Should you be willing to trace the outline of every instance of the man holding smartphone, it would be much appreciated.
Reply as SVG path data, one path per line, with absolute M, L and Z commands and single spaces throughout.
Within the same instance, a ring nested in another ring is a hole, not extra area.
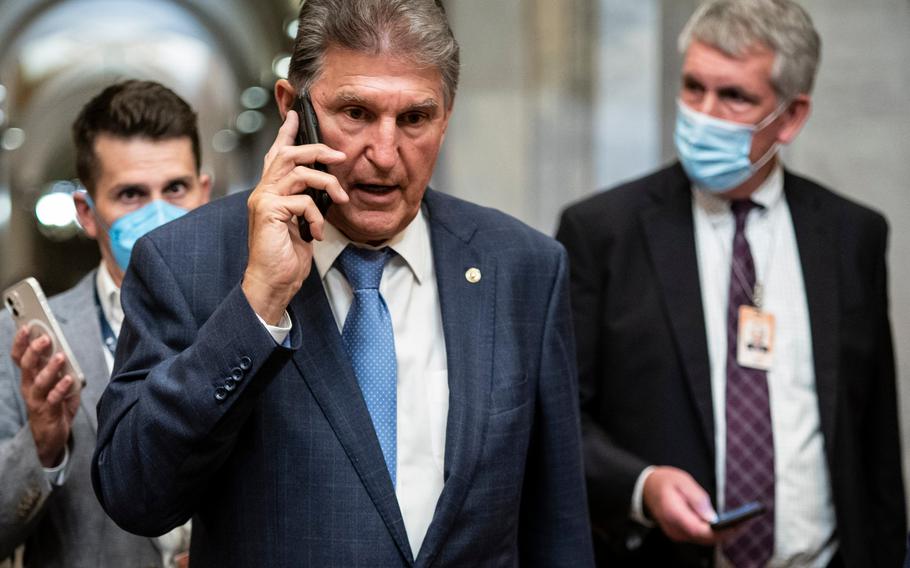
M 886 266 L 887 221 L 880 215 L 786 169 L 777 150 L 795 140 L 810 114 L 812 88 L 820 55 L 820 39 L 807 12 L 792 0 L 714 0 L 702 3 L 680 35 L 682 66 L 675 135 L 678 163 L 567 208 L 557 235 L 569 251 L 580 376 L 587 480 L 599 562 L 606 566 L 897 567 L 904 554 L 906 524 L 900 453 L 894 361 L 888 312 Z M 764 508 L 765 512 L 724 532 L 714 520 L 740 508 L 744 515 Z
M 285 121 L 265 159 L 261 180 L 254 191 L 224 198 L 140 240 L 124 285 L 125 319 L 114 376 L 99 405 L 99 435 L 92 476 L 99 499 L 117 523 L 139 534 L 157 535 L 193 517 L 193 566 L 591 566 L 592 559 L 582 472 L 566 258 L 558 243 L 507 216 L 427 189 L 452 111 L 459 71 L 458 48 L 439 0 L 307 0 L 302 7 L 289 77 L 274 88 Z M 289 109 L 307 92 L 311 98 L 324 144 L 294 145 L 300 117 Z M 334 202 L 323 217 L 312 198 L 303 193 L 308 187 L 327 192 Z M 308 223 L 315 240 L 306 243 L 299 222 Z M 327 165 L 326 173 L 311 167 L 315 161 Z
M 98 242 L 102 263 L 73 288 L 49 300 L 50 305 L 86 378 L 85 389 L 71 391 L 74 378 L 62 374 L 63 354 L 50 356 L 50 343 L 45 336 L 29 342 L 28 329 L 14 330 L 8 317 L 0 318 L 0 347 L 9 351 L 0 362 L 0 559 L 10 555 L 15 548 L 24 543 L 27 566 L 174 566 L 176 555 L 186 550 L 189 536 L 183 527 L 161 539 L 138 538 L 117 527 L 100 508 L 90 486 L 90 459 L 95 445 L 96 405 L 111 373 L 114 349 L 123 318 L 119 291 L 135 240 L 152 229 L 209 201 L 210 178 L 199 173 L 200 155 L 195 113 L 178 95 L 158 83 L 131 80 L 108 87 L 86 105 L 73 125 L 78 175 L 86 190 L 73 195 L 79 220 L 87 235 Z

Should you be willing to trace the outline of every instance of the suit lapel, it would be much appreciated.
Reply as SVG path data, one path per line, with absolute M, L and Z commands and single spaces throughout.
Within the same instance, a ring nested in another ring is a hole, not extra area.
M 641 212 L 641 216 L 645 237 L 660 287 L 673 334 L 678 346 L 689 387 L 702 424 L 702 431 L 713 462 L 715 447 L 714 423 L 710 371 L 701 291 L 700 287 L 695 242 L 690 185 L 682 169 L 678 166 L 670 171 L 663 186 L 654 189 L 656 205 Z
M 434 516 L 418 556 L 418 565 L 430 565 L 438 553 L 465 499 L 478 462 L 485 435 L 492 377 L 493 353 L 494 305 L 496 285 L 496 266 L 493 259 L 480 253 L 468 244 L 477 228 L 472 220 L 459 209 L 457 203 L 429 189 L 425 198 L 430 220 L 432 246 L 445 339 L 449 392 L 449 407 L 445 448 L 444 487 L 437 504 Z M 469 282 L 465 273 L 472 268 L 480 270 L 481 280 L 475 283 Z
M 413 558 L 395 493 L 371 419 L 329 306 L 318 271 L 314 267 L 301 289 L 291 302 L 290 311 L 296 333 L 292 333 L 293 360 L 348 456 L 403 556 L 411 563 Z
M 104 356 L 99 317 L 94 297 L 96 270 L 87 275 L 65 296 L 54 302 L 54 314 L 86 380 L 86 384 L 81 393 L 80 406 L 94 432 L 97 432 L 97 423 L 96 406 L 109 381 L 110 373 Z
M 804 190 L 800 185 L 802 181 L 785 171 L 784 189 L 794 227 L 802 270 L 810 320 L 813 358 L 821 424 L 825 442 L 827 456 L 832 457 L 834 445 L 837 384 L 838 372 L 838 343 L 839 293 L 837 275 L 838 260 L 836 247 L 832 246 L 838 231 L 835 217 L 825 211 L 818 195 Z

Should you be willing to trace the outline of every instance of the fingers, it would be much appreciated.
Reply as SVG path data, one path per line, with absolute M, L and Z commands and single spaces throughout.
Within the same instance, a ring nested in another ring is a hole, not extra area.
M 716 517 L 708 495 L 704 490 L 688 473 L 673 467 L 656 467 L 645 480 L 644 496 L 645 502 L 650 512 L 666 535 L 673 540 L 681 542 L 691 542 L 710 546 L 717 540 L 708 523 Z
M 689 478 L 690 483 L 683 482 L 676 487 L 682 503 L 677 520 L 677 526 L 684 540 L 705 545 L 712 545 L 716 540 L 716 535 L 712 530 L 709 523 L 717 517 L 710 504 L 710 499 L 707 494 L 699 485 Z
M 27 349 L 29 344 L 28 338 L 29 334 L 28 330 L 24 325 L 16 332 L 11 350 L 11 357 L 16 365 L 22 368 L 21 360 Z
M 298 218 L 309 225 L 310 233 L 314 239 L 321 241 L 324 236 L 324 217 L 316 205 L 310 197 L 306 195 L 301 195 L 297 196 L 290 196 L 286 199 L 291 202 Z
M 323 240 L 323 230 L 324 218 L 313 200 L 309 195 L 301 194 L 282 196 L 283 197 L 273 196 L 259 200 L 258 207 L 281 219 L 285 223 L 297 223 L 301 221 L 309 223 L 311 235 L 318 240 Z M 298 231 L 291 231 L 292 236 L 299 237 Z
M 26 330 L 25 334 L 26 348 L 18 360 L 14 359 L 22 371 L 24 376 L 33 376 L 39 372 L 45 358 L 48 356 L 51 345 L 51 339 L 44 334 L 28 343 L 28 333 Z
M 343 162 L 347 157 L 344 153 L 334 150 L 323 144 L 313 144 L 302 146 L 284 146 L 266 155 L 262 179 L 266 184 L 259 184 L 266 189 L 272 188 L 272 192 L 282 193 L 276 190 L 274 186 L 301 167 L 311 176 L 314 181 L 326 176 L 333 177 L 329 174 L 312 169 L 314 162 L 319 162 L 325 164 L 334 164 Z M 342 191 L 337 195 L 333 195 L 333 199 L 345 199 L 347 195 L 342 195 Z M 301 191 L 307 186 L 305 184 L 297 190 Z M 322 185 L 328 185 L 324 181 Z
M 282 146 L 294 145 L 297 131 L 299 126 L 299 117 L 295 111 L 288 111 L 284 122 L 280 128 L 277 136 L 269 152 L 275 151 Z
M 334 203 L 345 203 L 350 199 L 335 177 L 330 174 L 301 166 L 297 166 L 276 185 L 277 194 L 287 196 L 301 193 L 309 188 L 327 192 Z
M 707 521 L 698 514 L 686 500 L 682 493 L 677 493 L 666 500 L 661 526 L 665 533 L 673 540 L 681 542 L 691 542 L 706 545 L 714 544 L 715 536 Z
M 54 406 L 61 404 L 68 396 L 74 383 L 73 379 L 70 375 L 66 375 L 56 383 L 47 395 L 46 399 L 49 405 Z
M 298 166 L 311 167 L 316 161 L 325 164 L 335 164 L 343 162 L 347 157 L 344 153 L 334 150 L 323 144 L 295 145 L 298 120 L 296 112 L 288 112 L 287 118 L 280 129 L 276 139 L 264 159 L 262 182 L 259 186 L 264 190 L 277 183 Z M 332 195 L 333 201 L 337 199 L 345 200 L 346 196 Z
M 327 192 L 335 203 L 344 203 L 348 201 L 348 196 L 335 177 L 329 174 L 300 166 L 297 166 L 277 184 L 272 192 L 255 193 L 247 200 L 251 218 L 264 220 L 271 219 L 278 219 L 285 223 L 290 222 L 293 215 L 310 223 L 311 234 L 318 240 L 322 240 L 322 231 L 323 217 L 310 196 L 302 193 L 308 188 Z
M 717 514 L 712 505 L 709 494 L 688 474 L 678 482 L 677 489 L 692 511 L 703 520 L 708 523 L 712 522 L 717 519 Z
M 65 358 L 62 353 L 56 353 L 42 369 L 36 374 L 31 387 L 30 398 L 36 401 L 43 401 L 48 399 L 51 392 L 63 379 L 61 374 L 64 364 Z

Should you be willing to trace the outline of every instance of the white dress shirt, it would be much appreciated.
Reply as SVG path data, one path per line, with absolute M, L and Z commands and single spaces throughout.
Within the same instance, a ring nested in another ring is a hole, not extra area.
M 757 282 L 763 286 L 763 310 L 775 316 L 774 362 L 767 375 L 774 442 L 775 472 L 775 550 L 768 566 L 826 567 L 837 550 L 834 512 L 829 473 L 826 466 L 817 397 L 809 315 L 799 254 L 791 216 L 783 191 L 783 171 L 779 164 L 764 183 L 752 194 L 751 199 L 761 206 L 750 211 L 746 225 L 746 234 L 755 264 Z M 715 429 L 716 473 L 719 511 L 724 511 L 726 429 L 725 393 L 727 344 L 727 315 L 732 243 L 735 226 L 728 200 L 693 188 L 693 209 L 698 263 L 710 361 Z M 729 566 L 718 547 L 717 564 L 720 568 Z
M 104 263 L 102 262 L 96 274 L 96 287 L 102 312 L 115 337 L 119 337 L 120 330 L 122 326 L 124 315 L 120 300 L 120 288 L 117 286 Z M 113 370 L 114 357 L 110 350 L 105 347 L 103 350 L 109 371 Z
M 422 209 L 404 230 L 377 248 L 388 247 L 397 253 L 385 265 L 379 290 L 388 307 L 392 322 L 398 371 L 397 390 L 397 476 L 396 493 L 412 552 L 416 558 L 433 516 L 443 485 L 443 471 L 449 398 L 447 364 L 441 313 L 428 222 Z M 353 289 L 334 262 L 351 241 L 326 221 L 324 241 L 313 241 L 314 259 L 340 334 L 353 300 Z M 283 340 L 270 330 L 279 343 Z

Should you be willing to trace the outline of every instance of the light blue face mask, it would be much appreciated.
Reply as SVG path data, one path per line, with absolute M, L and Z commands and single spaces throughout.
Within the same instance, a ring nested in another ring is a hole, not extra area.
M 756 125 L 743 124 L 720 119 L 695 111 L 679 101 L 674 139 L 678 157 L 692 183 L 699 188 L 715 193 L 722 193 L 738 186 L 748 180 L 774 156 L 779 145 L 775 143 L 754 165 L 749 158 L 754 134 L 765 128 L 781 115 L 787 107 L 786 103 L 781 104 L 777 109 Z
M 119 267 L 125 272 L 129 262 L 132 249 L 136 241 L 150 231 L 161 226 L 186 214 L 187 210 L 171 204 L 164 200 L 156 199 L 146 205 L 119 218 L 107 229 L 112 253 Z M 93 201 L 90 195 L 86 192 L 85 197 L 88 204 L 96 214 L 96 219 L 100 221 Z

